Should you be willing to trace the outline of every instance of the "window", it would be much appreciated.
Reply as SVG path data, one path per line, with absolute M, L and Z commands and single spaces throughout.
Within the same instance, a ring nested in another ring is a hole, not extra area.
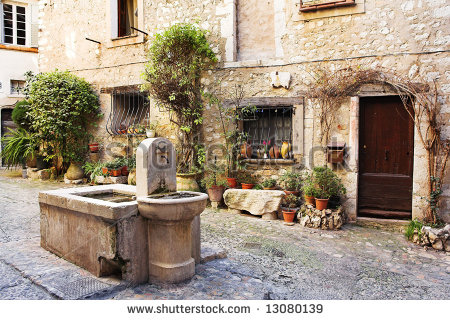
M 255 112 L 249 113 L 242 119 L 243 123 L 243 132 L 248 134 L 248 140 L 252 146 L 254 153 L 264 148 L 264 141 L 270 141 L 269 149 L 275 145 L 276 145 L 280 151 L 284 141 L 292 144 L 292 128 L 293 106 L 276 107 L 268 106 L 258 107 Z
M 26 8 L 23 6 L 14 5 L 10 4 L 2 4 L 3 14 L 3 41 L 5 44 L 22 45 L 26 45 Z
M 10 83 L 10 94 L 13 95 L 21 95 L 23 94 L 23 90 L 25 86 L 25 81 L 21 80 L 11 80 Z
M 334 0 L 336 1 L 328 0 L 300 0 L 300 11 L 304 12 L 307 11 L 313 11 L 315 10 L 331 8 L 343 6 L 347 6 L 356 5 L 355 0 Z
M 150 108 L 150 103 L 147 94 L 137 91 L 136 92 L 132 86 L 131 88 L 123 87 L 124 88 L 113 89 L 111 93 L 111 111 L 107 121 L 106 128 L 107 132 L 112 135 L 133 135 L 146 133 L 143 130 L 144 125 L 148 123 Z
M 125 37 L 134 34 L 134 30 L 132 28 L 136 28 L 137 22 L 137 5 L 136 0 L 117 0 L 117 37 Z

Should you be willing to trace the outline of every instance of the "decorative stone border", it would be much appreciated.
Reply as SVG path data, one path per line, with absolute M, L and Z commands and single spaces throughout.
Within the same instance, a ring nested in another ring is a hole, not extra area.
M 327 230 L 336 230 L 340 229 L 347 219 L 345 212 L 345 210 L 341 207 L 335 210 L 328 209 L 320 211 L 310 205 L 302 205 L 297 216 L 299 221 L 301 225 L 306 227 Z

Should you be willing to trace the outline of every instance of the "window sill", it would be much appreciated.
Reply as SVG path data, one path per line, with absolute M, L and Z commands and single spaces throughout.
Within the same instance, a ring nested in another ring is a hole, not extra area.
M 234 61 L 224 62 L 224 68 L 237 68 L 244 67 L 242 68 L 249 67 L 256 67 L 260 66 L 263 67 L 272 66 L 276 66 L 281 65 L 285 63 L 285 61 L 281 59 L 267 59 L 265 60 L 252 60 L 238 61 Z
M 6 44 L 0 44 L 0 49 L 11 50 L 25 52 L 38 53 L 38 48 L 32 47 L 22 46 Z
M 287 165 L 294 164 L 296 163 L 296 159 L 244 159 L 243 161 L 244 163 L 255 164 L 283 164 Z
M 110 41 L 108 41 L 107 47 L 109 48 L 113 48 L 123 46 L 139 44 L 144 42 L 144 35 L 140 34 L 134 34 L 136 35 L 125 36 L 123 37 L 110 39 Z
M 356 6 L 356 3 L 354 2 L 332 2 L 328 3 L 320 4 L 316 5 L 312 5 L 303 7 L 300 8 L 300 12 L 307 12 L 320 10 L 329 9 L 340 7 Z

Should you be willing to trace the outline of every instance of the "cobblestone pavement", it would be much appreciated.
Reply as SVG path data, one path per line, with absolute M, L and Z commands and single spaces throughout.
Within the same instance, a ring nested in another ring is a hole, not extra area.
M 325 231 L 302 228 L 298 225 L 286 226 L 280 221 L 267 221 L 247 215 L 239 215 L 208 209 L 202 214 L 202 243 L 227 250 L 228 258 L 211 261 L 198 265 L 193 279 L 183 284 L 161 286 L 148 284 L 132 288 L 115 284 L 114 289 L 100 291 L 92 298 L 103 299 L 447 299 L 450 295 L 450 255 L 441 252 L 427 251 L 405 240 L 403 234 L 355 226 L 348 224 L 340 231 Z M 97 281 L 85 271 L 39 248 L 39 210 L 36 198 L 39 190 L 55 189 L 64 186 L 58 183 L 31 182 L 19 179 L 9 179 L 0 176 L 0 299 L 34 299 L 71 298 L 57 290 L 76 281 Z M 112 285 L 107 280 L 101 279 L 96 285 Z

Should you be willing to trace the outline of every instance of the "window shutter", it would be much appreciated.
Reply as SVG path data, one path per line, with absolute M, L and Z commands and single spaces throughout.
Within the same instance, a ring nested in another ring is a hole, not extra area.
M 118 37 L 118 0 L 110 0 L 110 7 L 111 27 L 111 38 L 113 38 L 113 39 Z
M 31 17 L 30 22 L 31 20 L 30 29 L 30 46 L 33 47 L 38 47 L 39 27 L 38 18 L 39 12 L 39 8 L 37 4 L 30 4 Z

